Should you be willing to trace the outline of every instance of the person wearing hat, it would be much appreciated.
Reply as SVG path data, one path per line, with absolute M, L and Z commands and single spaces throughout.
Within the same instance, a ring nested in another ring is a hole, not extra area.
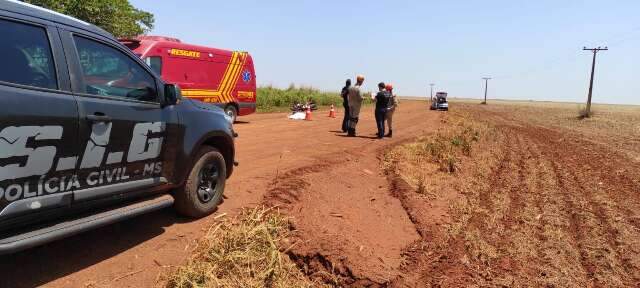
M 345 111 L 344 114 L 342 125 L 342 132 L 347 132 L 349 128 L 349 118 L 350 120 L 348 98 L 349 88 L 351 85 L 351 79 L 347 79 L 345 85 L 342 89 L 341 94 L 342 99 L 343 97 L 343 107 Z
M 391 93 L 385 90 L 387 85 L 381 81 L 378 85 L 379 91 L 374 98 L 375 104 L 375 118 L 378 131 L 377 134 L 377 138 L 381 139 L 385 136 L 384 132 L 385 128 L 385 120 L 386 114 L 388 110 L 389 104 L 390 99 L 391 101 Z
M 350 116 L 348 128 L 348 137 L 356 137 L 356 126 L 359 119 L 359 115 L 363 98 L 361 90 L 361 87 L 364 81 L 364 76 L 358 75 L 356 78 L 356 85 L 352 86 L 348 88 L 348 100 L 349 112 Z
M 393 115 L 398 106 L 399 102 L 398 97 L 393 92 L 393 85 L 391 84 L 387 84 L 385 88 L 390 94 L 391 95 L 391 99 L 390 99 L 388 104 L 389 104 L 385 117 L 387 123 L 388 129 L 388 134 L 384 136 L 386 137 L 392 137 L 392 123 Z

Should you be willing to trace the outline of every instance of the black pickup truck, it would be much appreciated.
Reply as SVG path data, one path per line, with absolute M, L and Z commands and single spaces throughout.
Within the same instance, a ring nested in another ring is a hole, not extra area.
M 221 200 L 227 178 L 231 175 L 235 162 L 234 131 L 231 123 L 220 108 L 200 102 L 182 98 L 178 87 L 164 83 L 158 75 L 110 34 L 91 24 L 35 6 L 16 1 L 0 0 L 0 128 L 0 254 L 14 252 L 172 205 L 180 214 L 192 217 L 202 217 L 213 212 Z

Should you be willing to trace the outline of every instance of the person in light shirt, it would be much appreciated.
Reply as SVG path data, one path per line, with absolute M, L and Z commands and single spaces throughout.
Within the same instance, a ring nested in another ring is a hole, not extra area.
M 356 137 L 356 127 L 359 120 L 359 115 L 363 98 L 361 90 L 361 87 L 364 81 L 364 76 L 358 75 L 356 78 L 356 85 L 349 87 L 348 92 L 348 101 L 350 117 L 349 121 L 348 134 L 349 137 Z

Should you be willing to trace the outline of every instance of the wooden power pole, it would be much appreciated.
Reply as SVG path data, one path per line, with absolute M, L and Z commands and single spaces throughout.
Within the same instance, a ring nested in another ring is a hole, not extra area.
M 586 110 L 584 117 L 590 117 L 591 115 L 591 108 L 592 96 L 594 77 L 596 61 L 596 56 L 599 51 L 604 51 L 608 50 L 608 47 L 600 48 L 602 47 L 592 48 L 588 48 L 584 47 L 583 50 L 586 51 L 592 51 L 593 55 L 592 65 L 588 95 L 587 105 Z
M 487 96 L 488 84 L 488 80 L 493 79 L 489 77 L 484 77 L 481 79 L 485 80 L 485 85 L 484 98 L 484 102 L 481 104 L 487 104 Z
M 429 84 L 431 89 L 430 90 L 430 99 L 432 102 L 433 98 L 432 100 L 433 96 L 433 88 L 435 84 L 434 83 L 430 83 L 432 84 Z

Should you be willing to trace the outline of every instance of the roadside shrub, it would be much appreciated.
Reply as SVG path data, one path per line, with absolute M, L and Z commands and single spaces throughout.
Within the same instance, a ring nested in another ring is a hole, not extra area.
M 445 171 L 443 172 L 453 173 L 459 170 L 458 164 L 459 160 L 456 156 L 452 154 L 449 154 L 444 157 L 444 159 L 440 160 L 440 164 L 441 170 Z
M 295 103 L 303 103 L 309 100 L 314 101 L 318 106 L 341 105 L 342 101 L 339 91 L 333 92 L 325 92 L 315 88 L 302 86 L 298 87 L 291 83 L 287 89 L 282 89 L 271 86 L 259 87 L 257 90 L 256 104 L 259 111 L 271 111 L 280 108 L 288 108 Z M 365 99 L 365 103 L 371 103 L 370 97 L 366 96 Z
M 313 101 L 320 106 L 337 105 L 343 101 L 338 92 L 322 92 L 317 89 L 309 87 L 296 87 L 292 84 L 289 88 L 285 89 L 274 88 L 270 86 L 258 88 L 256 101 L 258 109 L 263 111 L 272 109 L 276 107 L 289 107 L 295 103 L 303 103 L 309 100 Z
M 433 136 L 420 138 L 415 143 L 407 145 L 409 153 L 414 154 L 418 159 L 427 158 L 432 162 L 438 164 L 440 170 L 449 173 L 454 173 L 460 169 L 460 162 L 459 155 L 471 156 L 473 144 L 481 139 L 479 127 L 462 122 L 457 122 L 452 127 L 440 132 Z

